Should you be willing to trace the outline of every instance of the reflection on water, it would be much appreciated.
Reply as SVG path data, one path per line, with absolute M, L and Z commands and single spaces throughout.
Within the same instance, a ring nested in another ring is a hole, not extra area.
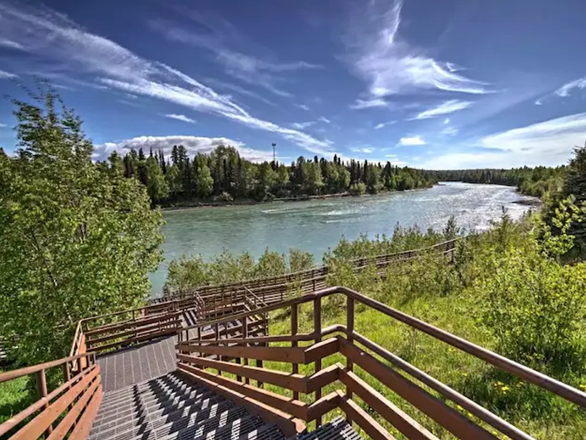
M 164 216 L 167 223 L 163 229 L 165 240 L 163 247 L 165 260 L 157 272 L 151 275 L 154 295 L 159 295 L 166 276 L 168 262 L 183 255 L 201 254 L 205 257 L 216 255 L 226 248 L 235 253 L 246 251 L 257 258 L 267 247 L 286 254 L 291 247 L 312 252 L 318 261 L 328 248 L 335 246 L 341 237 L 355 240 L 362 232 L 369 235 L 391 233 L 397 222 L 404 226 L 418 225 L 423 228 L 431 227 L 441 229 L 451 215 L 455 216 L 459 225 L 469 229 L 482 230 L 489 228 L 491 220 L 500 217 L 503 205 L 513 218 L 518 218 L 530 207 L 513 202 L 527 198 L 516 193 L 514 188 L 494 185 L 476 185 L 460 183 L 445 183 L 430 189 L 363 197 L 266 204 L 252 206 L 197 208 L 165 212 Z

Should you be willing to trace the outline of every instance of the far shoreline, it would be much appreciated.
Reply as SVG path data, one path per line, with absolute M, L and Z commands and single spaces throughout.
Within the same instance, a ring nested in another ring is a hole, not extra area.
M 229 202 L 211 201 L 194 202 L 189 204 L 165 207 L 160 209 L 164 212 L 183 210 L 183 209 L 206 208 L 211 207 L 218 208 L 236 206 L 250 206 L 268 204 L 280 202 L 282 203 L 297 202 L 316 200 L 322 200 L 344 198 L 374 197 L 384 195 L 417 191 L 427 190 L 439 185 L 443 185 L 443 183 L 438 183 L 429 187 L 412 189 L 400 191 L 384 191 L 374 194 L 367 194 L 353 195 L 348 192 L 334 194 L 330 194 L 306 196 L 279 198 L 275 198 L 271 200 L 261 201 L 250 199 L 237 200 Z

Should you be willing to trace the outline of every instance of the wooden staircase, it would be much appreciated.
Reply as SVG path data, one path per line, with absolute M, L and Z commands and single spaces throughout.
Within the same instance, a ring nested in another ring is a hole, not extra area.
M 35 375 L 39 400 L 0 425 L 0 439 L 22 440 L 41 438 L 54 439 L 131 440 L 141 439 L 262 440 L 360 440 L 357 431 L 375 440 L 391 440 L 395 437 L 426 440 L 441 438 L 532 440 L 530 435 L 361 334 L 355 328 L 355 308 L 370 309 L 513 376 L 521 382 L 530 383 L 586 409 L 586 393 L 344 287 L 331 288 L 269 304 L 248 290 L 228 305 L 226 295 L 210 302 L 196 296 L 84 320 L 77 326 L 70 357 L 0 374 L 0 383 L 31 375 Z M 330 301 L 346 310 L 346 320 L 327 327 L 322 327 L 322 302 Z M 269 333 L 269 313 L 276 313 L 290 324 L 290 331 L 275 335 Z M 47 385 L 46 371 L 62 369 L 63 381 L 52 390 Z M 300 310 L 313 310 L 310 327 L 307 322 L 300 331 Z M 390 394 L 400 399 L 400 406 L 388 400 Z

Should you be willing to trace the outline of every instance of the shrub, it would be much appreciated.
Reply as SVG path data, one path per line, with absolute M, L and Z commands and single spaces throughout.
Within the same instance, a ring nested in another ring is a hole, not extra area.
M 348 191 L 351 195 L 355 196 L 360 195 L 364 195 L 366 192 L 366 185 L 361 182 L 356 184 L 356 183 L 351 185 Z

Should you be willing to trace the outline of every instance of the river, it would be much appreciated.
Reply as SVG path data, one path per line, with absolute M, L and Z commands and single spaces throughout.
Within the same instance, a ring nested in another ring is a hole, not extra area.
M 260 256 L 266 247 L 285 254 L 292 247 L 313 253 L 317 262 L 328 248 L 334 247 L 342 236 L 353 240 L 363 232 L 371 236 L 378 233 L 391 233 L 397 222 L 404 226 L 417 225 L 425 229 L 429 227 L 441 229 L 451 215 L 455 216 L 458 224 L 468 229 L 481 230 L 489 228 L 491 221 L 500 217 L 503 205 L 513 219 L 520 218 L 530 207 L 514 202 L 531 198 L 520 195 L 511 187 L 450 182 L 437 185 L 430 189 L 394 193 L 372 196 L 337 198 L 299 202 L 279 202 L 258 205 L 183 209 L 163 213 L 167 224 L 162 228 L 165 239 L 163 246 L 165 260 L 157 271 L 151 274 L 154 295 L 159 296 L 166 277 L 168 264 L 173 259 L 186 255 L 201 254 L 205 259 L 218 254 L 225 248 L 234 253 L 247 251 L 254 257 Z

